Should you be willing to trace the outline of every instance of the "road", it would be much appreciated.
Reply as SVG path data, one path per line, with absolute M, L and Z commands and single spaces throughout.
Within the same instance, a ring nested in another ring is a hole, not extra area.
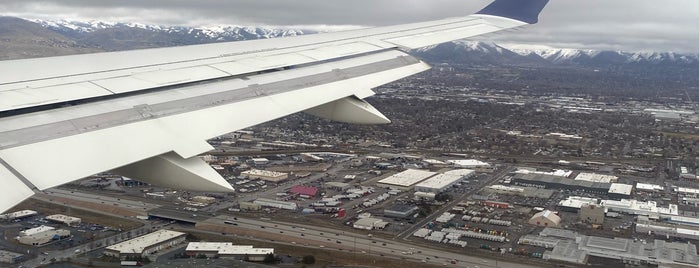
M 445 264 L 456 267 L 537 267 L 530 265 L 489 259 L 418 246 L 392 240 L 378 238 L 356 233 L 323 227 L 285 223 L 277 221 L 252 219 L 228 216 L 218 216 L 207 223 L 238 228 L 255 232 L 275 235 L 275 242 L 283 242 L 310 247 L 318 247 L 330 249 L 339 249 L 357 253 L 392 257 L 436 265 L 441 265 Z M 232 224 L 224 223 L 225 220 Z

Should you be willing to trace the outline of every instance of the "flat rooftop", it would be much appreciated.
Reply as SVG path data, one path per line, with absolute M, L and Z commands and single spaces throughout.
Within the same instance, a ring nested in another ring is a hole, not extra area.
M 408 170 L 395 174 L 379 181 L 378 183 L 392 185 L 407 187 L 415 184 L 435 175 L 438 173 L 428 171 L 412 169 L 408 169 Z
M 147 248 L 154 245 L 182 236 L 187 235 L 184 233 L 167 230 L 158 230 L 158 231 L 148 234 L 107 247 L 108 250 L 112 250 L 117 251 L 121 253 L 141 253 Z

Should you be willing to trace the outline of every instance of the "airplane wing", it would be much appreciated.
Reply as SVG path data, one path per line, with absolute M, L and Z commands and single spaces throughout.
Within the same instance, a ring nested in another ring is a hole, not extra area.
M 474 15 L 428 22 L 286 38 L 43 58 L 0 62 L 0 177 L 4 186 L 0 191 L 0 211 L 5 211 L 37 192 L 102 172 L 109 171 L 157 185 L 196 191 L 232 191 L 230 184 L 196 156 L 213 149 L 206 140 L 301 111 L 336 121 L 364 124 L 389 123 L 388 119 L 363 99 L 374 95 L 373 88 L 427 70 L 427 64 L 405 53 L 409 50 L 535 23 L 548 0 L 497 0 Z

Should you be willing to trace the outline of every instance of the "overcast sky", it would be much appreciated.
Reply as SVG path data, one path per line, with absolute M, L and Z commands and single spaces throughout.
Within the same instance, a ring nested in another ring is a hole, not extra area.
M 203 26 L 220 24 L 254 26 L 262 25 L 275 26 L 299 26 L 304 28 L 326 26 L 378 26 L 457 16 L 473 13 L 488 4 L 490 0 L 238 0 L 232 1 L 210 0 L 50 0 L 43 1 L 26 0 L 0 0 L 0 15 L 29 18 L 89 20 L 93 19 L 117 22 L 132 22 L 165 25 Z M 521 43 L 564 48 L 607 49 L 634 51 L 670 51 L 699 53 L 699 0 L 552 0 L 540 17 L 540 23 L 517 31 L 488 36 L 479 40 L 490 40 L 500 43 Z

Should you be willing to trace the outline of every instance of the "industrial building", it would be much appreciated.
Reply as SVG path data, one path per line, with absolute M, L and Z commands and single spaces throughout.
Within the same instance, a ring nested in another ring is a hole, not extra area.
M 369 217 L 365 217 L 367 218 L 361 218 L 354 223 L 353 227 L 357 229 L 369 230 L 378 229 L 384 229 L 389 223 L 383 221 L 383 220 L 375 218 Z
M 605 175 L 592 173 L 588 173 L 580 172 L 575 178 L 575 180 L 579 180 L 595 182 L 610 183 L 614 183 L 618 181 L 618 177 L 617 176 L 609 175 Z
M 415 190 L 421 192 L 428 192 L 439 193 L 444 191 L 456 184 L 475 175 L 475 171 L 466 169 L 468 170 L 461 170 L 461 172 L 457 174 L 452 173 L 450 174 L 440 174 L 429 178 L 415 185 Z
M 553 245 L 553 249 L 545 252 L 543 258 L 549 260 L 568 262 L 580 264 L 586 264 L 590 256 L 620 260 L 627 264 L 636 265 L 658 265 L 670 267 L 675 264 L 678 267 L 686 267 L 699 265 L 699 259 L 695 245 L 690 243 L 683 243 L 667 242 L 660 240 L 655 240 L 648 243 L 644 241 L 638 241 L 622 238 L 608 238 L 592 236 L 586 236 L 575 233 L 573 238 L 563 237 L 541 236 L 546 241 L 534 241 L 537 239 L 532 236 L 527 236 L 528 244 L 533 245 Z
M 13 264 L 18 263 L 24 260 L 24 255 L 22 254 L 12 252 L 3 250 L 0 250 L 0 263 L 6 263 Z
M 260 205 L 264 207 L 271 207 L 281 209 L 294 210 L 298 210 L 298 205 L 295 203 L 275 200 L 263 198 L 257 198 L 253 203 Z
M 208 258 L 231 258 L 252 261 L 264 261 L 265 257 L 270 254 L 274 254 L 274 248 L 255 248 L 250 245 L 234 245 L 230 242 L 189 242 L 185 251 L 186 255 L 193 257 L 202 255 Z
M 586 204 L 581 207 L 579 211 L 579 219 L 584 222 L 587 223 L 599 225 L 604 223 L 605 213 L 605 208 L 594 204 Z
M 351 185 L 347 183 L 337 182 L 328 182 L 324 184 L 324 186 L 330 189 L 338 190 L 339 191 L 343 191 L 343 192 L 351 188 Z
M 665 188 L 663 186 L 652 184 L 641 183 L 639 182 L 640 183 L 636 183 L 636 190 L 638 191 L 655 192 L 664 191 Z
M 60 214 L 54 214 L 56 215 L 51 215 L 46 217 L 46 220 L 53 222 L 64 224 L 68 226 L 75 226 L 80 224 L 82 219 L 78 218 L 64 215 Z
M 289 191 L 289 193 L 298 195 L 305 198 L 313 198 L 317 197 L 319 191 L 318 188 L 314 187 L 299 185 L 297 185 L 292 187 Z
M 609 211 L 621 212 L 633 215 L 641 215 L 656 219 L 663 217 L 677 216 L 679 213 L 677 204 L 671 204 L 666 208 L 657 207 L 657 203 L 654 201 L 641 202 L 636 200 L 623 199 L 619 201 L 613 200 L 601 200 L 600 205 L 605 207 Z
M 585 197 L 573 196 L 569 196 L 566 200 L 561 200 L 558 204 L 559 209 L 565 211 L 574 212 L 578 212 L 583 206 L 590 205 L 595 205 L 599 203 L 599 199 Z
M 39 246 L 70 237 L 71 235 L 69 230 L 60 229 L 56 229 L 52 227 L 42 226 L 28 230 L 20 232 L 20 236 L 17 238 L 18 242 L 27 245 Z
M 435 200 L 436 196 L 436 194 L 431 192 L 415 192 L 414 194 L 414 198 L 417 200 L 426 200 L 428 201 Z
M 512 195 L 524 197 L 531 197 L 544 199 L 548 199 L 552 196 L 554 192 L 553 190 L 537 188 L 529 187 L 516 187 L 501 185 L 494 185 L 484 188 L 488 192 L 495 192 L 493 193 Z
M 528 222 L 530 224 L 538 226 L 551 227 L 558 227 L 561 221 L 561 218 L 553 212 L 549 210 L 545 210 L 535 214 Z
M 504 209 L 508 209 L 513 207 L 508 203 L 506 202 L 495 201 L 491 200 L 487 200 L 483 202 L 483 205 L 489 207 Z
M 410 190 L 416 184 L 428 178 L 433 176 L 438 173 L 428 171 L 412 169 L 409 169 L 402 172 L 393 175 L 379 181 L 377 182 L 380 187 L 396 189 L 403 190 Z
M 623 199 L 628 198 L 632 195 L 633 186 L 628 184 L 614 183 L 612 183 L 608 192 L 608 196 L 611 198 L 616 199 Z
M 216 202 L 216 198 L 207 196 L 195 196 L 190 199 L 194 202 L 205 204 L 212 204 Z
M 239 208 L 242 210 L 254 211 L 261 210 L 262 206 L 262 205 L 251 202 L 240 202 L 239 204 Z
M 562 176 L 552 175 L 547 175 L 535 173 L 527 174 L 517 173 L 512 176 L 512 183 L 519 186 L 533 187 L 551 189 L 558 189 L 579 190 L 592 193 L 601 194 L 607 194 L 611 186 L 610 183 L 593 182 L 580 180 L 574 180 L 568 179 Z
M 413 216 L 419 209 L 417 206 L 405 204 L 397 204 L 389 208 L 385 209 L 384 210 L 384 216 L 388 217 L 397 218 L 408 218 Z
M 104 251 L 104 255 L 109 256 L 116 257 L 122 260 L 129 258 L 141 258 L 146 257 L 158 251 L 170 248 L 185 241 L 186 234 L 184 233 L 168 230 L 162 230 L 162 229 L 155 232 L 129 240 L 107 247 Z
M 279 182 L 288 179 L 288 174 L 286 173 L 270 171 L 262 170 L 252 169 L 245 171 L 241 172 L 241 176 L 245 176 L 251 179 L 258 179 L 271 182 Z
M 39 214 L 35 211 L 31 210 L 20 210 L 22 211 L 17 211 L 12 213 L 4 214 L 0 215 L 0 219 L 7 220 L 12 220 L 21 219 L 34 216 Z

